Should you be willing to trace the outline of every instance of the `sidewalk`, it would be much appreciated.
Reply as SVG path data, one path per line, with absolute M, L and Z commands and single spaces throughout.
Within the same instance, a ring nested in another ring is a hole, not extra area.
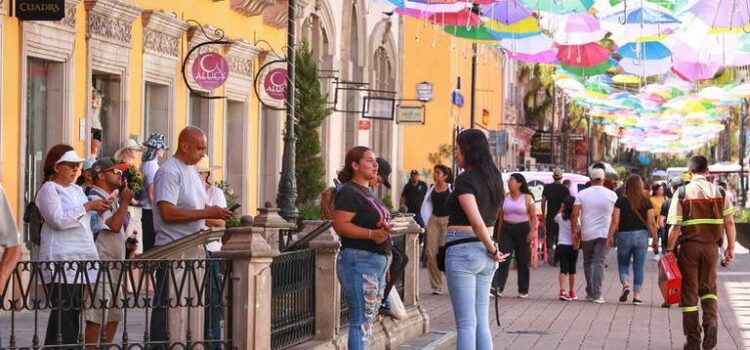
M 531 271 L 531 285 L 529 299 L 516 299 L 517 274 L 512 269 L 507 285 L 504 297 L 500 299 L 501 315 L 501 328 L 495 323 L 494 300 L 490 300 L 490 322 L 494 340 L 495 349 L 652 349 L 682 349 L 685 340 L 682 331 L 681 310 L 675 306 L 668 310 L 660 307 L 663 300 L 657 284 L 658 274 L 656 262 L 650 259 L 654 256 L 649 252 L 647 256 L 644 286 L 642 292 L 643 306 L 634 306 L 631 302 L 632 294 L 627 303 L 618 303 L 621 287 L 617 275 L 616 254 L 612 250 L 607 257 L 609 267 L 605 269 L 604 295 L 607 302 L 601 305 L 581 300 L 566 302 L 557 300 L 559 269 L 545 265 Z M 720 321 L 718 350 L 750 348 L 750 255 L 741 248 L 732 267 L 719 269 L 719 311 Z M 422 269 L 420 291 L 420 301 L 430 315 L 430 330 L 455 330 L 455 323 L 448 294 L 432 296 L 426 269 Z M 577 292 L 582 300 L 585 296 L 585 280 L 582 267 L 582 257 L 579 257 Z

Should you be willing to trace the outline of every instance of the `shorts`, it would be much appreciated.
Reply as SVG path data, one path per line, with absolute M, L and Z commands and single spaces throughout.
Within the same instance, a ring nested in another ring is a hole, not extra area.
M 561 274 L 576 274 L 576 268 L 578 257 L 579 250 L 574 250 L 571 245 L 558 244 L 556 250 L 556 256 L 559 260 Z
M 123 318 L 123 308 L 122 301 L 123 297 L 122 283 L 127 280 L 127 271 L 123 271 L 125 252 L 125 235 L 121 233 L 115 233 L 104 230 L 99 233 L 95 242 L 101 263 L 98 267 L 99 273 L 96 280 L 92 280 L 85 289 L 84 298 L 84 316 L 87 322 L 95 323 L 100 325 L 112 322 L 120 322 Z

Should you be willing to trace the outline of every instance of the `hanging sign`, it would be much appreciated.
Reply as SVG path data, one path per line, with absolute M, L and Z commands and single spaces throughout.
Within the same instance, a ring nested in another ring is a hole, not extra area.
M 375 119 L 390 120 L 394 120 L 396 102 L 394 98 L 379 97 L 365 96 L 363 100 L 364 108 L 362 114 L 362 118 Z
M 397 123 L 406 123 L 425 124 L 425 106 L 398 106 L 398 112 Z
M 451 98 L 452 104 L 458 107 L 463 107 L 464 103 L 464 98 L 462 94 L 458 91 L 453 91 L 451 95 Z
M 274 68 L 265 75 L 264 79 L 263 88 L 265 93 L 272 99 L 282 101 L 286 99 L 287 77 L 287 72 L 286 68 Z
M 213 90 L 225 84 L 229 74 L 229 66 L 223 56 L 213 52 L 207 52 L 202 54 L 201 54 L 194 60 L 191 71 L 193 79 L 198 86 L 208 90 Z
M 434 89 L 432 84 L 428 82 L 420 82 L 416 86 L 417 99 L 422 102 L 427 102 L 432 101 L 433 97 L 433 93 Z
M 286 61 L 282 59 L 268 62 L 260 68 L 255 78 L 254 88 L 259 100 L 263 106 L 275 110 L 285 110 L 286 96 L 286 92 L 288 80 L 288 74 Z
M 57 21 L 62 20 L 65 16 L 65 0 L 15 0 L 15 16 L 21 20 L 48 21 Z

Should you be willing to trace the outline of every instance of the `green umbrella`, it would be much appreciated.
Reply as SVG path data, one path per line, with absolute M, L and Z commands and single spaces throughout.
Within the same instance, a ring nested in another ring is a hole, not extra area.
M 671 0 L 645 0 L 648 2 L 655 4 L 671 11 L 674 11 L 675 7 L 675 1 Z M 621 4 L 625 0 L 609 0 L 609 2 L 611 6 L 615 6 Z
M 594 4 L 594 0 L 519 0 L 532 11 L 538 11 L 561 14 L 566 14 L 587 12 Z
M 492 31 L 488 29 L 483 26 L 474 27 L 460 26 L 445 26 L 444 31 L 452 35 L 457 37 L 475 40 L 492 40 L 499 41 L 496 35 Z
M 589 76 L 602 74 L 608 71 L 612 66 L 608 59 L 607 61 L 597 65 L 589 67 L 583 67 L 575 66 L 561 65 L 564 70 L 570 73 L 580 76 Z

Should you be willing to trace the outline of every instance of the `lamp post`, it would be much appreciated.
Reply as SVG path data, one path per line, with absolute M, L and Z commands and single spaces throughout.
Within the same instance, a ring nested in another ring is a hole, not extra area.
M 295 76 L 296 54 L 295 50 L 296 34 L 296 0 L 288 0 L 287 43 L 287 77 L 286 100 L 286 127 L 284 139 L 284 145 L 281 176 L 279 184 L 276 202 L 279 209 L 279 214 L 288 221 L 295 221 L 299 215 L 296 205 L 297 194 L 296 175 L 296 156 L 295 145 L 297 139 L 295 135 Z

